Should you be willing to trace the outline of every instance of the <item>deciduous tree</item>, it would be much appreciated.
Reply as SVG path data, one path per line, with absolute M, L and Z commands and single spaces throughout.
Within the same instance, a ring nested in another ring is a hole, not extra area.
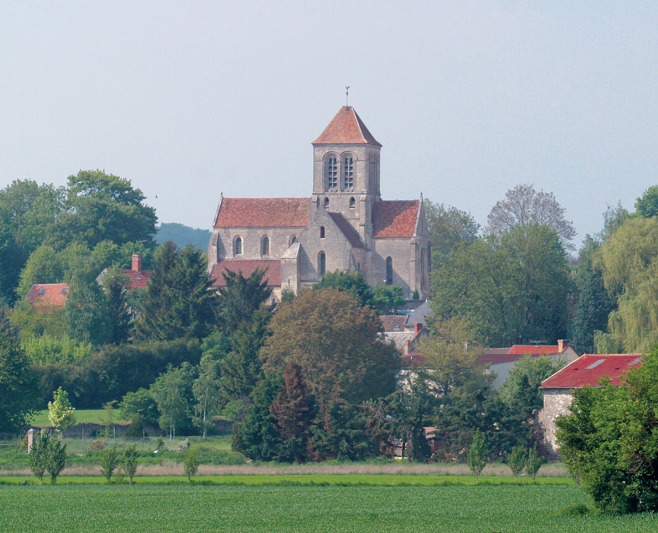
M 494 233 L 503 233 L 517 226 L 527 227 L 535 225 L 549 227 L 558 234 L 563 245 L 568 250 L 574 250 L 573 245 L 569 242 L 577 235 L 572 221 L 567 221 L 564 217 L 566 209 L 561 207 L 552 193 L 537 192 L 532 184 L 521 184 L 506 192 L 504 200 L 497 202 L 489 214 L 487 231 Z
M 462 211 L 450 206 L 445 206 L 441 203 L 434 203 L 426 199 L 424 203 L 433 256 L 435 263 L 439 263 L 453 251 L 459 244 L 473 242 L 477 237 L 480 226 L 469 213 Z
M 271 321 L 272 336 L 268 338 L 261 352 L 265 370 L 275 373 L 281 372 L 288 361 L 293 360 L 300 365 L 308 387 L 319 401 L 328 400 L 335 386 L 340 385 L 346 400 L 356 403 L 369 399 L 385 396 L 394 390 L 396 373 L 399 366 L 399 355 L 393 346 L 384 342 L 380 335 L 381 323 L 373 310 L 362 306 L 351 294 L 331 289 L 310 291 L 281 306 Z

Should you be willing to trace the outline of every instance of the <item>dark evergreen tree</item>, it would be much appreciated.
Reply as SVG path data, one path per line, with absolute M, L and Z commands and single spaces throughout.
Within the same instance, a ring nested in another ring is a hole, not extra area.
M 282 438 L 276 428 L 276 422 L 269 408 L 275 400 L 283 384 L 282 376 L 274 374 L 264 374 L 250 396 L 252 405 L 244 422 L 233 425 L 233 440 L 232 449 L 242 453 L 247 457 L 253 460 L 272 460 L 276 458 L 278 450 L 282 443 Z
M 30 419 L 37 406 L 38 399 L 35 375 L 32 371 L 29 361 L 22 349 L 16 331 L 9 326 L 3 314 L 0 318 L 0 385 L 2 389 L 0 396 L 0 433 L 12 433 L 23 429 Z
M 173 242 L 169 241 L 157 249 L 154 261 L 154 266 L 146 293 L 143 298 L 137 326 L 137 333 L 140 338 L 158 340 L 173 340 L 177 338 L 203 338 L 208 334 L 214 321 L 214 293 L 208 290 L 211 286 L 206 271 L 206 263 L 202 252 L 190 244 L 178 252 Z
M 277 454 L 280 461 L 301 463 L 306 461 L 308 454 L 308 445 L 309 431 L 315 416 L 315 408 L 314 401 L 307 389 L 300 366 L 293 361 L 286 363 L 283 376 L 284 384 L 276 399 L 269 408 L 270 412 L 276 423 L 276 428 L 282 439 L 282 443 Z
M 84 342 L 88 342 L 96 346 L 100 346 L 109 342 L 111 338 L 111 328 L 110 319 L 107 313 L 107 306 L 105 296 L 101 287 L 96 280 L 100 270 L 94 259 L 90 256 L 80 256 L 73 262 L 69 276 L 69 287 L 68 296 L 65 306 L 65 311 L 68 333 L 71 338 Z
M 382 424 L 372 425 L 373 416 L 370 409 L 365 409 L 350 404 L 342 398 L 340 387 L 336 385 L 330 398 L 326 403 L 320 405 L 317 417 L 311 430 L 311 437 L 309 441 L 309 458 L 314 461 L 321 461 L 333 459 L 342 460 L 360 460 L 380 455 L 388 442 L 388 433 L 380 429 Z
M 424 428 L 430 425 L 426 420 L 422 401 L 419 398 L 416 402 L 416 407 L 411 426 L 411 447 L 410 460 L 418 462 L 424 462 L 428 461 L 431 455 L 431 448 Z
M 166 320 L 167 316 L 167 310 L 172 307 L 171 295 L 168 289 L 173 283 L 173 273 L 176 266 L 177 256 L 175 243 L 168 241 L 155 250 L 153 265 L 146 292 L 141 301 L 141 308 L 139 314 L 136 333 L 142 339 L 165 340 L 169 338 L 169 328 Z
M 609 295 L 605 288 L 601 273 L 595 269 L 591 269 L 579 273 L 577 282 L 578 292 L 578 302 L 571 326 L 570 340 L 576 349 L 582 354 L 595 352 L 594 337 L 596 331 L 606 331 L 609 314 L 615 309 L 616 305 L 615 299 Z
M 241 271 L 237 273 L 229 270 L 223 273 L 226 285 L 219 289 L 219 297 L 218 310 L 223 329 L 227 335 L 231 335 L 246 323 L 251 322 L 253 315 L 270 296 L 272 291 L 267 285 L 267 279 L 263 279 L 266 275 L 266 270 L 256 269 L 248 278 L 244 278 Z
M 109 336 L 109 342 L 116 345 L 122 344 L 128 340 L 131 330 L 131 321 L 130 310 L 127 301 L 127 295 L 129 290 L 130 282 L 129 277 L 116 270 L 112 270 L 103 280 L 103 289 L 105 293 L 106 311 L 110 329 Z
M 259 357 L 259 352 L 269 334 L 268 326 L 271 315 L 268 309 L 262 308 L 253 313 L 251 323 L 246 322 L 231 336 L 231 351 L 221 360 L 221 395 L 224 402 L 235 400 L 249 396 L 256 385 L 261 371 L 262 363 Z

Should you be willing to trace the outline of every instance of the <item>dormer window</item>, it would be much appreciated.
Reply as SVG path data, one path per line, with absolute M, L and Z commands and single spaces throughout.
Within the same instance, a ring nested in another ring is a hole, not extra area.
M 325 168 L 325 177 L 326 191 L 338 191 L 338 166 L 336 157 L 330 157 L 326 159 Z
M 354 172 L 353 157 L 348 156 L 343 159 L 343 191 L 352 191 L 354 186 Z

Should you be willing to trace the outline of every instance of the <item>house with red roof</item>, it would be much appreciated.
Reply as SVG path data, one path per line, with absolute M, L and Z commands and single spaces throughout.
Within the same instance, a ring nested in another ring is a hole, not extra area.
M 139 289 L 144 289 L 147 287 L 148 281 L 151 275 L 151 271 L 146 271 L 142 269 L 142 258 L 140 254 L 133 254 L 131 260 L 131 269 L 127 269 L 119 270 L 119 272 L 129 277 L 130 282 L 129 285 L 131 291 Z M 109 269 L 105 268 L 97 278 L 98 283 L 102 285 L 103 283 L 103 278 L 108 274 Z
M 209 271 L 215 286 L 224 284 L 222 273 L 229 270 L 247 275 L 257 268 L 266 270 L 265 278 L 277 297 L 285 290 L 298 291 L 315 283 L 328 271 L 360 271 L 370 285 L 386 284 L 400 286 L 409 300 L 414 296 L 425 299 L 430 287 L 429 277 L 431 256 L 428 228 L 422 199 L 386 201 L 380 195 L 380 153 L 382 146 L 373 136 L 352 107 L 344 106 L 313 143 L 312 196 L 300 198 L 221 198 L 213 222 L 213 231 L 208 250 Z
M 53 284 L 33 284 L 28 293 L 26 299 L 34 308 L 36 312 L 45 313 L 49 313 L 63 308 L 68 297 L 69 285 L 62 283 L 57 283 Z
M 517 362 L 526 356 L 536 358 L 544 356 L 548 356 L 555 361 L 561 361 L 567 364 L 572 362 L 579 358 L 580 354 L 574 349 L 572 345 L 565 340 L 558 340 L 557 345 L 514 345 L 508 348 L 494 348 L 486 349 L 476 361 L 476 365 L 484 367 L 488 373 L 495 373 L 496 376 L 492 384 L 494 388 L 498 389 L 507 378 L 511 369 L 515 366 Z
M 557 455 L 555 419 L 559 416 L 568 414 L 573 397 L 573 390 L 587 386 L 598 387 L 598 381 L 605 376 L 611 379 L 611 385 L 623 385 L 622 378 L 629 370 L 641 364 L 644 359 L 644 354 L 585 354 L 542 382 L 540 387 L 544 395 L 544 406 L 538 415 L 537 420 L 538 425 L 543 431 L 543 444 L 546 452 L 550 455 Z

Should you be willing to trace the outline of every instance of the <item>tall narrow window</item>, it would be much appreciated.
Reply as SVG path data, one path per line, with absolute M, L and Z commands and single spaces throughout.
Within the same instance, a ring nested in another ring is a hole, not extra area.
M 325 238 L 325 228 L 326 227 L 322 226 L 320 228 L 320 238 Z
M 343 158 L 343 191 L 352 191 L 354 184 L 354 171 L 353 158 L 350 156 Z
M 329 157 L 326 161 L 325 171 L 326 187 L 326 191 L 334 191 L 338 189 L 338 166 L 336 157 Z
M 297 238 L 294 234 L 292 237 L 291 235 L 290 241 L 290 245 L 291 245 L 297 242 Z
M 355 208 L 356 202 L 354 197 L 351 197 L 349 201 L 349 207 L 351 208 Z
M 324 252 L 320 252 L 318 255 L 318 270 L 319 276 L 325 275 L 324 274 L 326 270 L 326 256 Z
M 391 257 L 387 257 L 386 260 L 386 285 L 392 285 L 393 281 L 393 261 Z
M 240 255 L 243 253 L 242 250 L 242 241 L 241 237 L 237 237 L 235 241 L 234 248 L 234 255 Z
M 325 197 L 324 202 L 324 207 L 327 208 L 329 207 L 329 198 L 327 197 Z
M 262 255 L 269 255 L 270 251 L 270 244 L 269 239 L 266 235 L 266 237 L 263 237 L 262 244 Z

